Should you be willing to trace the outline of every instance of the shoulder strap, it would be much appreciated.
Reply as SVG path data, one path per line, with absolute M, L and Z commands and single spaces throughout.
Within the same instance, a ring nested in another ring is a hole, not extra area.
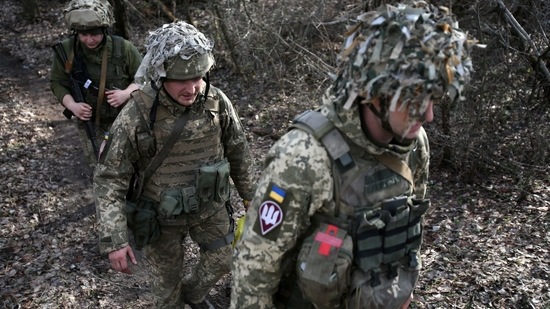
M 295 117 L 291 125 L 291 128 L 297 128 L 310 133 L 318 140 L 322 143 L 325 148 L 341 173 L 344 173 L 355 166 L 355 162 L 350 153 L 351 149 L 340 132 L 335 126 L 321 111 L 315 110 L 309 110 Z
M 339 175 L 349 170 L 355 166 L 355 162 L 352 157 L 350 152 L 350 148 L 339 131 L 329 119 L 318 110 L 308 110 L 297 116 L 292 122 L 291 127 L 305 131 L 313 135 L 324 146 L 332 160 L 333 164 L 331 164 L 334 182 L 335 219 L 340 217 L 340 186 Z
M 75 38 L 73 35 L 69 40 L 69 54 L 67 60 L 64 64 L 65 72 L 67 74 L 71 74 L 71 71 L 73 67 L 73 63 L 75 55 Z
M 414 186 L 413 175 L 412 171 L 406 163 L 402 160 L 386 153 L 375 156 L 377 160 L 388 168 L 398 174 L 409 182 L 414 190 Z
M 111 35 L 113 45 L 112 48 L 112 53 L 110 61 L 116 66 L 123 67 L 125 63 L 126 58 L 124 57 L 125 53 L 125 47 L 124 38 L 121 37 L 116 35 Z

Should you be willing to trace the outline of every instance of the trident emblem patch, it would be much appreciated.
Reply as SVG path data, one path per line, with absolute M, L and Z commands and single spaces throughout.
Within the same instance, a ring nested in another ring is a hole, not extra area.
M 270 200 L 263 202 L 259 209 L 260 225 L 262 235 L 265 235 L 276 227 L 282 223 L 283 213 L 281 207 L 276 203 Z

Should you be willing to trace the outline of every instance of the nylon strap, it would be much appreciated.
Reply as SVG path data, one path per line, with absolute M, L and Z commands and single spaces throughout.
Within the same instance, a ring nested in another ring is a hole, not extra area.
M 103 102 L 106 80 L 107 68 L 108 52 L 106 47 L 105 46 L 102 57 L 101 72 L 99 87 L 98 94 L 96 109 L 96 126 L 99 127 L 101 106 Z
M 70 74 L 71 70 L 72 70 L 73 62 L 75 54 L 74 52 L 74 48 L 71 48 L 70 51 L 67 61 L 64 65 L 66 74 Z
M 381 163 L 407 180 L 411 185 L 414 190 L 414 185 L 413 176 L 412 172 L 408 165 L 401 160 L 386 153 L 382 153 L 384 154 L 374 156 Z
M 228 232 L 226 235 L 213 241 L 209 243 L 200 243 L 198 244 L 200 248 L 206 251 L 212 251 L 223 247 L 232 243 L 235 238 L 235 234 L 234 232 L 235 226 L 235 222 L 233 218 L 233 210 L 229 200 L 225 202 L 225 207 L 229 216 L 230 224 Z

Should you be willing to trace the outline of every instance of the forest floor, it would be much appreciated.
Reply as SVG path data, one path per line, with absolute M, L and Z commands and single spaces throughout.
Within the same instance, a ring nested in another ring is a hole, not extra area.
M 72 122 L 62 117 L 61 108 L 49 90 L 48 77 L 52 54 L 50 46 L 66 34 L 60 15 L 63 5 L 61 1 L 48 1 L 49 5 L 40 8 L 41 18 L 33 22 L 22 21 L 19 1 L 4 0 L 0 9 L 3 17 L 0 23 L 0 308 L 152 308 L 152 301 L 146 267 L 140 262 L 131 275 L 116 273 L 110 267 L 107 260 L 98 254 L 94 204 L 91 195 L 91 174 L 82 157 Z M 424 267 L 410 308 L 550 308 L 550 188 L 547 181 L 534 181 L 527 190 L 508 175 L 485 175 L 482 182 L 463 183 L 455 172 L 432 166 L 429 194 L 433 206 L 425 221 L 425 240 L 422 253 Z M 259 174 L 262 158 L 273 142 L 285 131 L 290 119 L 308 106 L 302 102 L 305 94 L 297 91 L 279 92 L 275 94 L 259 93 L 241 83 L 222 66 L 214 72 L 213 83 L 223 89 L 234 102 L 246 127 Z M 227 274 L 208 295 L 219 308 L 227 308 L 231 276 Z M 134 43 L 141 48 L 142 38 Z M 191 249 L 191 258 L 197 252 Z

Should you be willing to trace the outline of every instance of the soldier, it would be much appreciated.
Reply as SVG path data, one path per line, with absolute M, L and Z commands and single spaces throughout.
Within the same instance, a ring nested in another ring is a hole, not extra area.
M 428 177 L 429 149 L 427 137 L 422 125 L 433 120 L 433 105 L 449 94 L 451 100 L 463 99 L 461 93 L 472 69 L 469 52 L 473 43 L 459 28 L 447 9 L 434 7 L 421 1 L 414 3 L 387 5 L 357 17 L 357 23 L 348 30 L 346 39 L 338 58 L 338 76 L 323 97 L 321 108 L 305 112 L 294 119 L 290 130 L 269 150 L 255 196 L 247 213 L 242 238 L 236 245 L 232 267 L 231 308 L 408 308 L 419 275 L 422 217 L 430 203 L 425 199 Z
M 231 217 L 232 209 L 230 202 L 230 176 L 244 201 L 253 198 L 253 164 L 244 130 L 234 106 L 222 91 L 209 83 L 209 72 L 214 64 L 213 43 L 192 25 L 179 21 L 161 27 L 149 35 L 146 41 L 146 54 L 136 76 L 141 89 L 133 93 L 132 97 L 113 124 L 107 141 L 102 147 L 94 178 L 94 190 L 99 226 L 100 252 L 108 255 L 112 268 L 121 272 L 129 272 L 128 257 L 133 264 L 137 263 L 127 235 L 127 222 L 132 229 L 138 249 L 143 246 L 145 259 L 151 265 L 153 277 L 152 287 L 157 308 L 183 308 L 185 302 L 193 308 L 213 308 L 205 297 L 213 286 L 230 268 L 234 224 Z M 183 267 L 185 250 L 182 243 L 188 234 L 200 246 L 200 259 L 188 275 Z M 125 210 L 127 188 L 135 168 L 140 176 L 132 190 L 139 196 L 129 195 L 129 214 Z
M 96 162 L 97 150 L 93 147 L 90 139 L 85 131 L 85 122 L 90 120 L 93 125 L 91 132 L 94 144 L 98 145 L 123 106 L 128 100 L 132 91 L 137 90 L 138 86 L 133 80 L 142 59 L 136 47 L 130 42 L 120 37 L 108 33 L 114 21 L 112 8 L 107 0 L 73 0 L 68 3 L 63 11 L 65 20 L 73 35 L 58 44 L 56 51 L 61 52 L 67 59 L 62 61 L 59 55 L 54 55 L 50 81 L 50 88 L 57 99 L 67 110 L 63 113 L 70 118 L 73 114 L 78 120 L 78 130 L 88 165 L 94 167 Z M 71 93 L 71 86 L 67 81 L 67 74 L 71 74 L 79 86 L 83 96 L 84 102 L 79 102 Z

